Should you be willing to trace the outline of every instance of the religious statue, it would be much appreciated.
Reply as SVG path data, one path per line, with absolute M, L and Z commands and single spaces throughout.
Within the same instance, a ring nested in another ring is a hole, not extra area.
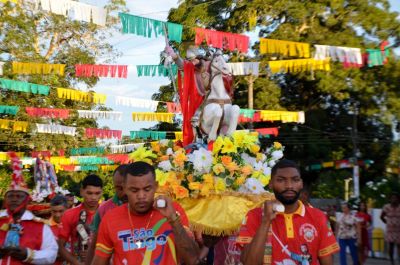
M 9 230 L 8 230 L 4 244 L 3 248 L 18 248 L 20 245 L 20 237 L 23 231 L 23 227 L 18 223 L 13 223 L 9 225 Z
M 179 91 L 180 101 L 184 118 L 183 124 L 184 138 L 184 144 L 189 146 L 192 142 L 196 143 L 205 144 L 210 141 L 214 141 L 219 135 L 231 135 L 236 129 L 240 108 L 236 105 L 232 105 L 232 75 L 225 60 L 221 51 L 217 50 L 214 52 L 208 51 L 207 55 L 201 55 L 198 49 L 193 47 L 188 49 L 186 53 L 186 60 L 182 59 L 168 44 L 164 52 L 173 59 L 177 65 L 184 73 L 183 77 L 179 74 Z
M 36 192 L 39 193 L 45 191 L 49 194 L 53 192 L 54 190 L 58 185 L 57 177 L 55 172 L 54 167 L 49 161 L 45 160 L 39 155 L 36 159 L 36 161 L 34 169 L 34 178 L 36 185 Z

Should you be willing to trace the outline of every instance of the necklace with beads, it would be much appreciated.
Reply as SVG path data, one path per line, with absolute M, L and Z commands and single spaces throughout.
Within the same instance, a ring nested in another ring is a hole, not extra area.
M 134 228 L 131 216 L 131 212 L 129 202 L 127 205 L 128 217 L 130 225 L 132 232 L 134 231 Z M 153 216 L 154 211 L 153 210 L 152 208 L 151 211 L 152 211 L 150 216 L 148 220 L 146 225 L 145 230 L 146 232 L 148 229 L 148 227 Z M 139 250 L 142 246 L 142 241 L 139 240 L 134 243 L 138 246 L 138 248 Z

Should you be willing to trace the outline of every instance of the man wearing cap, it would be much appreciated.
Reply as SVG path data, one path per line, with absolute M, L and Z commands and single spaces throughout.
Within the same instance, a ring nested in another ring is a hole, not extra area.
M 11 185 L 5 195 L 5 210 L 0 211 L 0 264 L 8 264 L 12 265 L 27 264 L 53 264 L 57 256 L 58 248 L 55 238 L 49 226 L 45 224 L 43 220 L 35 216 L 29 211 L 26 208 L 30 200 L 29 191 L 24 182 L 22 176 L 21 165 L 19 160 L 15 153 L 8 153 L 11 158 L 13 172 Z

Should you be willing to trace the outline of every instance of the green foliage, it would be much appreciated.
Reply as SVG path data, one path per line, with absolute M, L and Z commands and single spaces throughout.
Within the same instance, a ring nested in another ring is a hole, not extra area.
M 394 147 L 391 129 L 393 122 L 400 119 L 400 91 L 398 87 L 400 80 L 400 60 L 392 53 L 387 64 L 383 66 L 346 69 L 339 63 L 331 63 L 332 69 L 329 73 L 320 71 L 310 73 L 282 74 L 271 75 L 267 72 L 257 78 L 254 84 L 254 97 L 255 109 L 261 109 L 299 111 L 303 109 L 306 113 L 306 124 L 300 125 L 273 123 L 256 123 L 254 127 L 265 127 L 280 126 L 280 134 L 276 139 L 286 146 L 285 153 L 286 157 L 296 160 L 305 166 L 315 162 L 329 161 L 353 157 L 355 152 L 361 153 L 361 159 L 370 159 L 376 162 L 372 167 L 361 172 L 361 184 L 381 177 L 387 163 L 398 164 L 397 150 L 388 159 L 388 155 Z M 399 43 L 400 35 L 400 23 L 397 12 L 391 12 L 388 0 L 330 0 L 308 1 L 295 0 L 211 1 L 186 0 L 181 2 L 178 8 L 170 10 L 169 20 L 192 27 L 186 27 L 183 34 L 184 42 L 178 47 L 182 54 L 189 45 L 193 45 L 194 36 L 194 27 L 202 27 L 229 32 L 240 33 L 256 29 L 260 37 L 327 45 L 378 49 L 381 41 L 390 39 L 393 43 Z M 349 175 L 347 171 L 323 171 L 310 179 L 317 184 L 314 196 L 343 198 L 343 179 Z M 297 59 L 274 54 L 259 55 L 258 50 L 258 41 L 253 47 L 257 56 L 248 58 L 234 52 L 227 52 L 233 61 L 260 61 L 263 70 L 269 60 Z M 245 77 L 235 77 L 235 103 L 244 108 L 248 107 L 247 100 L 247 92 L 248 84 Z
M 38 11 L 33 11 L 33 5 L 23 0 L 19 6 L 9 2 L 0 4 L 0 61 L 6 61 L 4 68 L 4 78 L 24 81 L 51 86 L 49 97 L 24 93 L 1 91 L 0 104 L 20 106 L 20 111 L 15 117 L 2 114 L 0 118 L 21 121 L 27 121 L 31 124 L 28 133 L 19 132 L 15 133 L 10 130 L 1 130 L 0 137 L 0 151 L 22 151 L 28 153 L 33 150 L 47 150 L 54 151 L 67 148 L 91 146 L 95 145 L 95 140 L 84 138 L 84 127 L 98 127 L 95 119 L 79 119 L 76 112 L 71 111 L 70 118 L 64 120 L 45 118 L 34 118 L 27 116 L 24 107 L 37 107 L 60 108 L 73 110 L 80 109 L 91 110 L 89 109 L 110 110 L 106 107 L 89 103 L 59 99 L 56 92 L 56 87 L 71 88 L 79 88 L 85 91 L 89 91 L 98 83 L 98 78 L 75 78 L 75 64 L 95 64 L 100 57 L 103 62 L 109 62 L 119 55 L 107 41 L 112 35 L 112 30 L 119 22 L 115 16 L 118 11 L 126 11 L 126 0 L 110 0 L 106 7 L 109 15 L 106 27 L 100 27 L 95 24 L 71 20 L 65 17 L 48 12 Z M 11 67 L 12 61 L 58 64 L 66 64 L 65 76 L 51 75 L 32 75 L 26 76 L 13 74 Z M 41 134 L 34 132 L 35 123 L 51 123 L 78 127 L 78 135 L 74 137 L 63 135 Z M 79 183 L 89 172 L 58 172 L 59 183 L 63 187 L 68 189 L 76 195 L 79 195 Z M 11 172 L 8 165 L 0 166 L 0 196 L 8 186 Z M 106 185 L 105 196 L 110 197 L 111 193 L 108 174 L 102 172 Z M 25 179 L 31 187 L 35 185 L 31 179 L 33 168 L 24 172 Z

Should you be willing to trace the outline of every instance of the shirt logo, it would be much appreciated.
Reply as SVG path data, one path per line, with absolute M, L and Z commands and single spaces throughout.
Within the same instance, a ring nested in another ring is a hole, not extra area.
M 155 235 L 152 229 L 144 230 L 146 229 L 142 228 L 133 230 L 128 230 L 118 231 L 118 239 L 122 241 L 123 251 L 127 252 L 127 251 L 145 248 L 152 251 L 159 245 L 165 245 L 167 242 L 167 237 L 165 234 Z
M 302 224 L 299 230 L 300 237 L 301 236 L 303 236 L 306 241 L 307 242 L 309 243 L 313 241 L 318 234 L 316 228 L 312 225 L 308 223 L 304 223 L 306 224 Z

